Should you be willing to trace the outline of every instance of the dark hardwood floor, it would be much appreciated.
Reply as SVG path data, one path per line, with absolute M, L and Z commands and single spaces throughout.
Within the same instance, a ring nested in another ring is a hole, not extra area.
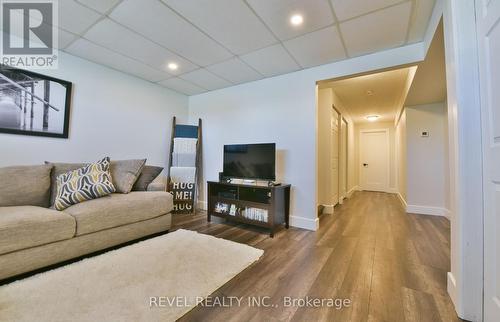
M 323 215 L 320 220 L 320 229 L 316 232 L 292 228 L 278 232 L 273 239 L 269 238 L 267 231 L 214 219 L 213 223 L 207 223 L 205 214 L 189 215 L 175 215 L 173 230 L 184 228 L 254 246 L 265 251 L 262 258 L 219 289 L 211 296 L 221 299 L 232 297 L 243 297 L 241 304 L 230 307 L 204 307 L 200 305 L 182 317 L 181 321 L 415 321 L 459 321 L 446 290 L 446 276 L 450 263 L 450 227 L 447 219 L 440 217 L 406 214 L 396 195 L 376 192 L 357 192 L 341 206 L 336 207 L 334 215 Z M 317 308 L 311 307 L 285 306 L 284 297 L 299 299 L 311 298 L 349 299 L 351 303 L 349 307 L 338 309 L 325 302 L 325 306 Z M 260 297 L 266 306 L 249 306 L 247 297 Z

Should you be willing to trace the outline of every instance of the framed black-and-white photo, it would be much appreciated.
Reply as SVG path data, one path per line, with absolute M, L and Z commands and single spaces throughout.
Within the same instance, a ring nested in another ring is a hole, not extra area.
M 69 126 L 72 83 L 70 82 L 32 72 L 12 68 L 4 66 L 0 66 L 0 132 L 25 135 L 43 136 L 63 138 L 68 138 Z
M 215 212 L 220 213 L 228 213 L 229 207 L 229 205 L 225 203 L 217 202 L 215 206 Z

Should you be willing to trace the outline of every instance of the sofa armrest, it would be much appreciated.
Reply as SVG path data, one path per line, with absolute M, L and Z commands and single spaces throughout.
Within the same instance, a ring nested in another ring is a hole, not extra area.
M 147 190 L 148 191 L 167 191 L 167 177 L 164 175 L 160 174 L 148 185 Z

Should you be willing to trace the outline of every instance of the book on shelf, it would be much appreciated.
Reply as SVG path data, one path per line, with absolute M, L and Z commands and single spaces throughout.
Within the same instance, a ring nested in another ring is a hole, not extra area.
M 242 214 L 242 216 L 248 219 L 265 222 L 269 221 L 268 220 L 268 210 L 264 209 L 257 208 L 251 207 L 246 207 Z

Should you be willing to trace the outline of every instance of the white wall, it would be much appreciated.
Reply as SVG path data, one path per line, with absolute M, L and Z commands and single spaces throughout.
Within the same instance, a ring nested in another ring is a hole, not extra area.
M 292 184 L 291 197 L 291 216 L 299 217 L 300 225 L 314 229 L 316 225 L 316 172 L 315 143 L 316 139 L 315 126 L 316 121 L 315 106 L 316 100 L 315 81 L 310 82 L 304 78 L 297 78 L 296 74 L 289 74 L 280 77 L 249 83 L 190 97 L 190 118 L 192 122 L 200 117 L 203 121 L 203 166 L 204 180 L 217 180 L 223 164 L 223 148 L 224 144 L 275 142 L 277 150 L 277 181 Z M 200 199 L 205 202 L 205 189 L 200 190 Z M 292 225 L 297 225 L 297 219 L 292 219 Z
M 447 201 L 447 190 L 449 190 L 448 176 L 446 174 L 448 167 L 447 153 L 448 147 L 447 118 L 447 108 L 443 101 L 442 103 L 430 104 L 406 107 L 407 145 L 407 199 L 408 206 L 407 211 L 411 213 L 417 213 L 448 216 Z M 429 137 L 421 137 L 421 131 L 429 131 Z
M 277 168 L 278 180 L 292 184 L 291 201 L 291 225 L 308 229 L 317 229 L 318 223 L 316 212 L 317 198 L 317 165 L 316 161 L 317 145 L 317 100 L 316 81 L 391 67 L 420 61 L 424 58 L 423 43 L 411 45 L 373 54 L 324 65 L 287 74 L 189 97 L 189 114 L 191 122 L 201 117 L 204 123 L 203 160 L 203 170 L 206 180 L 217 179 L 222 167 L 222 145 L 229 143 L 262 142 L 276 142 L 279 150 Z M 200 197 L 204 199 L 205 195 L 202 189 Z
M 358 181 L 361 161 L 359 159 L 360 155 L 359 151 L 360 143 L 360 130 L 384 129 L 388 129 L 389 131 L 389 192 L 397 192 L 396 183 L 396 158 L 395 135 L 395 128 L 393 122 L 372 122 L 368 123 L 356 123 L 355 140 L 355 172 L 356 170 Z
M 333 189 L 332 185 L 337 183 L 332 182 L 332 166 L 331 161 L 332 137 L 331 133 L 332 105 L 338 110 L 347 123 L 347 192 L 358 186 L 354 176 L 355 137 L 355 133 L 354 124 L 348 113 L 348 111 L 342 102 L 331 88 L 318 89 L 318 141 L 317 160 L 318 174 L 317 183 L 318 205 L 332 205 L 335 203 L 332 199 L 333 193 Z M 339 171 L 341 162 L 339 160 Z M 342 157 L 339 152 L 340 159 Z
M 67 54 L 60 52 L 58 70 L 36 71 L 74 83 L 69 134 L 69 139 L 62 139 L 6 134 L 0 133 L 0 166 L 23 164 L 39 164 L 46 160 L 53 161 L 93 161 L 108 155 L 113 159 L 132 158 L 148 158 L 148 163 L 167 167 L 170 140 L 172 116 L 178 116 L 182 122 L 188 119 L 188 101 L 187 97 L 162 87 Z
M 317 159 L 318 165 L 318 177 L 317 181 L 318 201 L 318 205 L 331 205 L 336 204 L 336 201 L 332 200 L 334 188 L 332 185 L 338 182 L 332 182 L 332 171 L 331 156 L 333 143 L 332 139 L 331 122 L 333 110 L 332 105 L 340 112 L 340 116 L 346 120 L 347 126 L 347 193 L 358 185 L 355 179 L 354 157 L 355 149 L 354 140 L 355 136 L 354 129 L 354 123 L 348 113 L 346 108 L 342 102 L 331 88 L 318 89 L 318 154 Z M 339 180 L 342 171 L 340 159 L 342 156 L 339 152 Z
M 403 110 L 398 121 L 396 126 L 395 139 L 396 156 L 397 180 L 397 188 L 399 196 L 405 208 L 406 208 L 407 204 L 407 143 L 406 114 L 406 110 Z
M 333 205 L 332 194 L 332 173 L 331 154 L 332 144 L 331 125 L 333 100 L 332 95 L 333 93 L 331 88 L 317 90 L 318 91 L 318 154 L 317 158 L 318 178 L 317 183 L 318 205 Z
M 445 117 L 445 138 L 446 136 L 445 146 L 446 148 L 444 152 L 444 163 L 447 165 L 444 173 L 445 187 L 445 208 L 447 212 L 448 219 L 450 219 L 451 213 L 450 215 L 451 199 L 451 188 L 450 171 L 449 167 L 450 163 L 450 136 L 449 121 L 448 104 L 446 100 L 444 103 L 445 109 L 444 107 Z
M 437 5 L 442 7 L 445 45 L 449 139 L 450 207 L 451 237 L 451 269 L 448 275 L 448 291 L 459 316 L 464 319 L 474 321 L 482 321 L 483 275 L 483 217 L 481 125 L 479 90 L 479 72 L 477 50 L 476 22 L 474 1 L 437 0 Z
M 355 144 L 355 130 L 356 132 L 355 124 L 349 114 L 348 109 L 342 101 L 338 97 L 334 91 L 332 93 L 333 105 L 340 111 L 342 115 L 346 120 L 348 128 L 347 129 L 347 143 L 348 147 L 347 152 L 347 193 L 348 195 L 358 188 L 358 180 L 356 176 L 356 167 L 354 166 L 355 160 L 355 155 L 357 148 Z

